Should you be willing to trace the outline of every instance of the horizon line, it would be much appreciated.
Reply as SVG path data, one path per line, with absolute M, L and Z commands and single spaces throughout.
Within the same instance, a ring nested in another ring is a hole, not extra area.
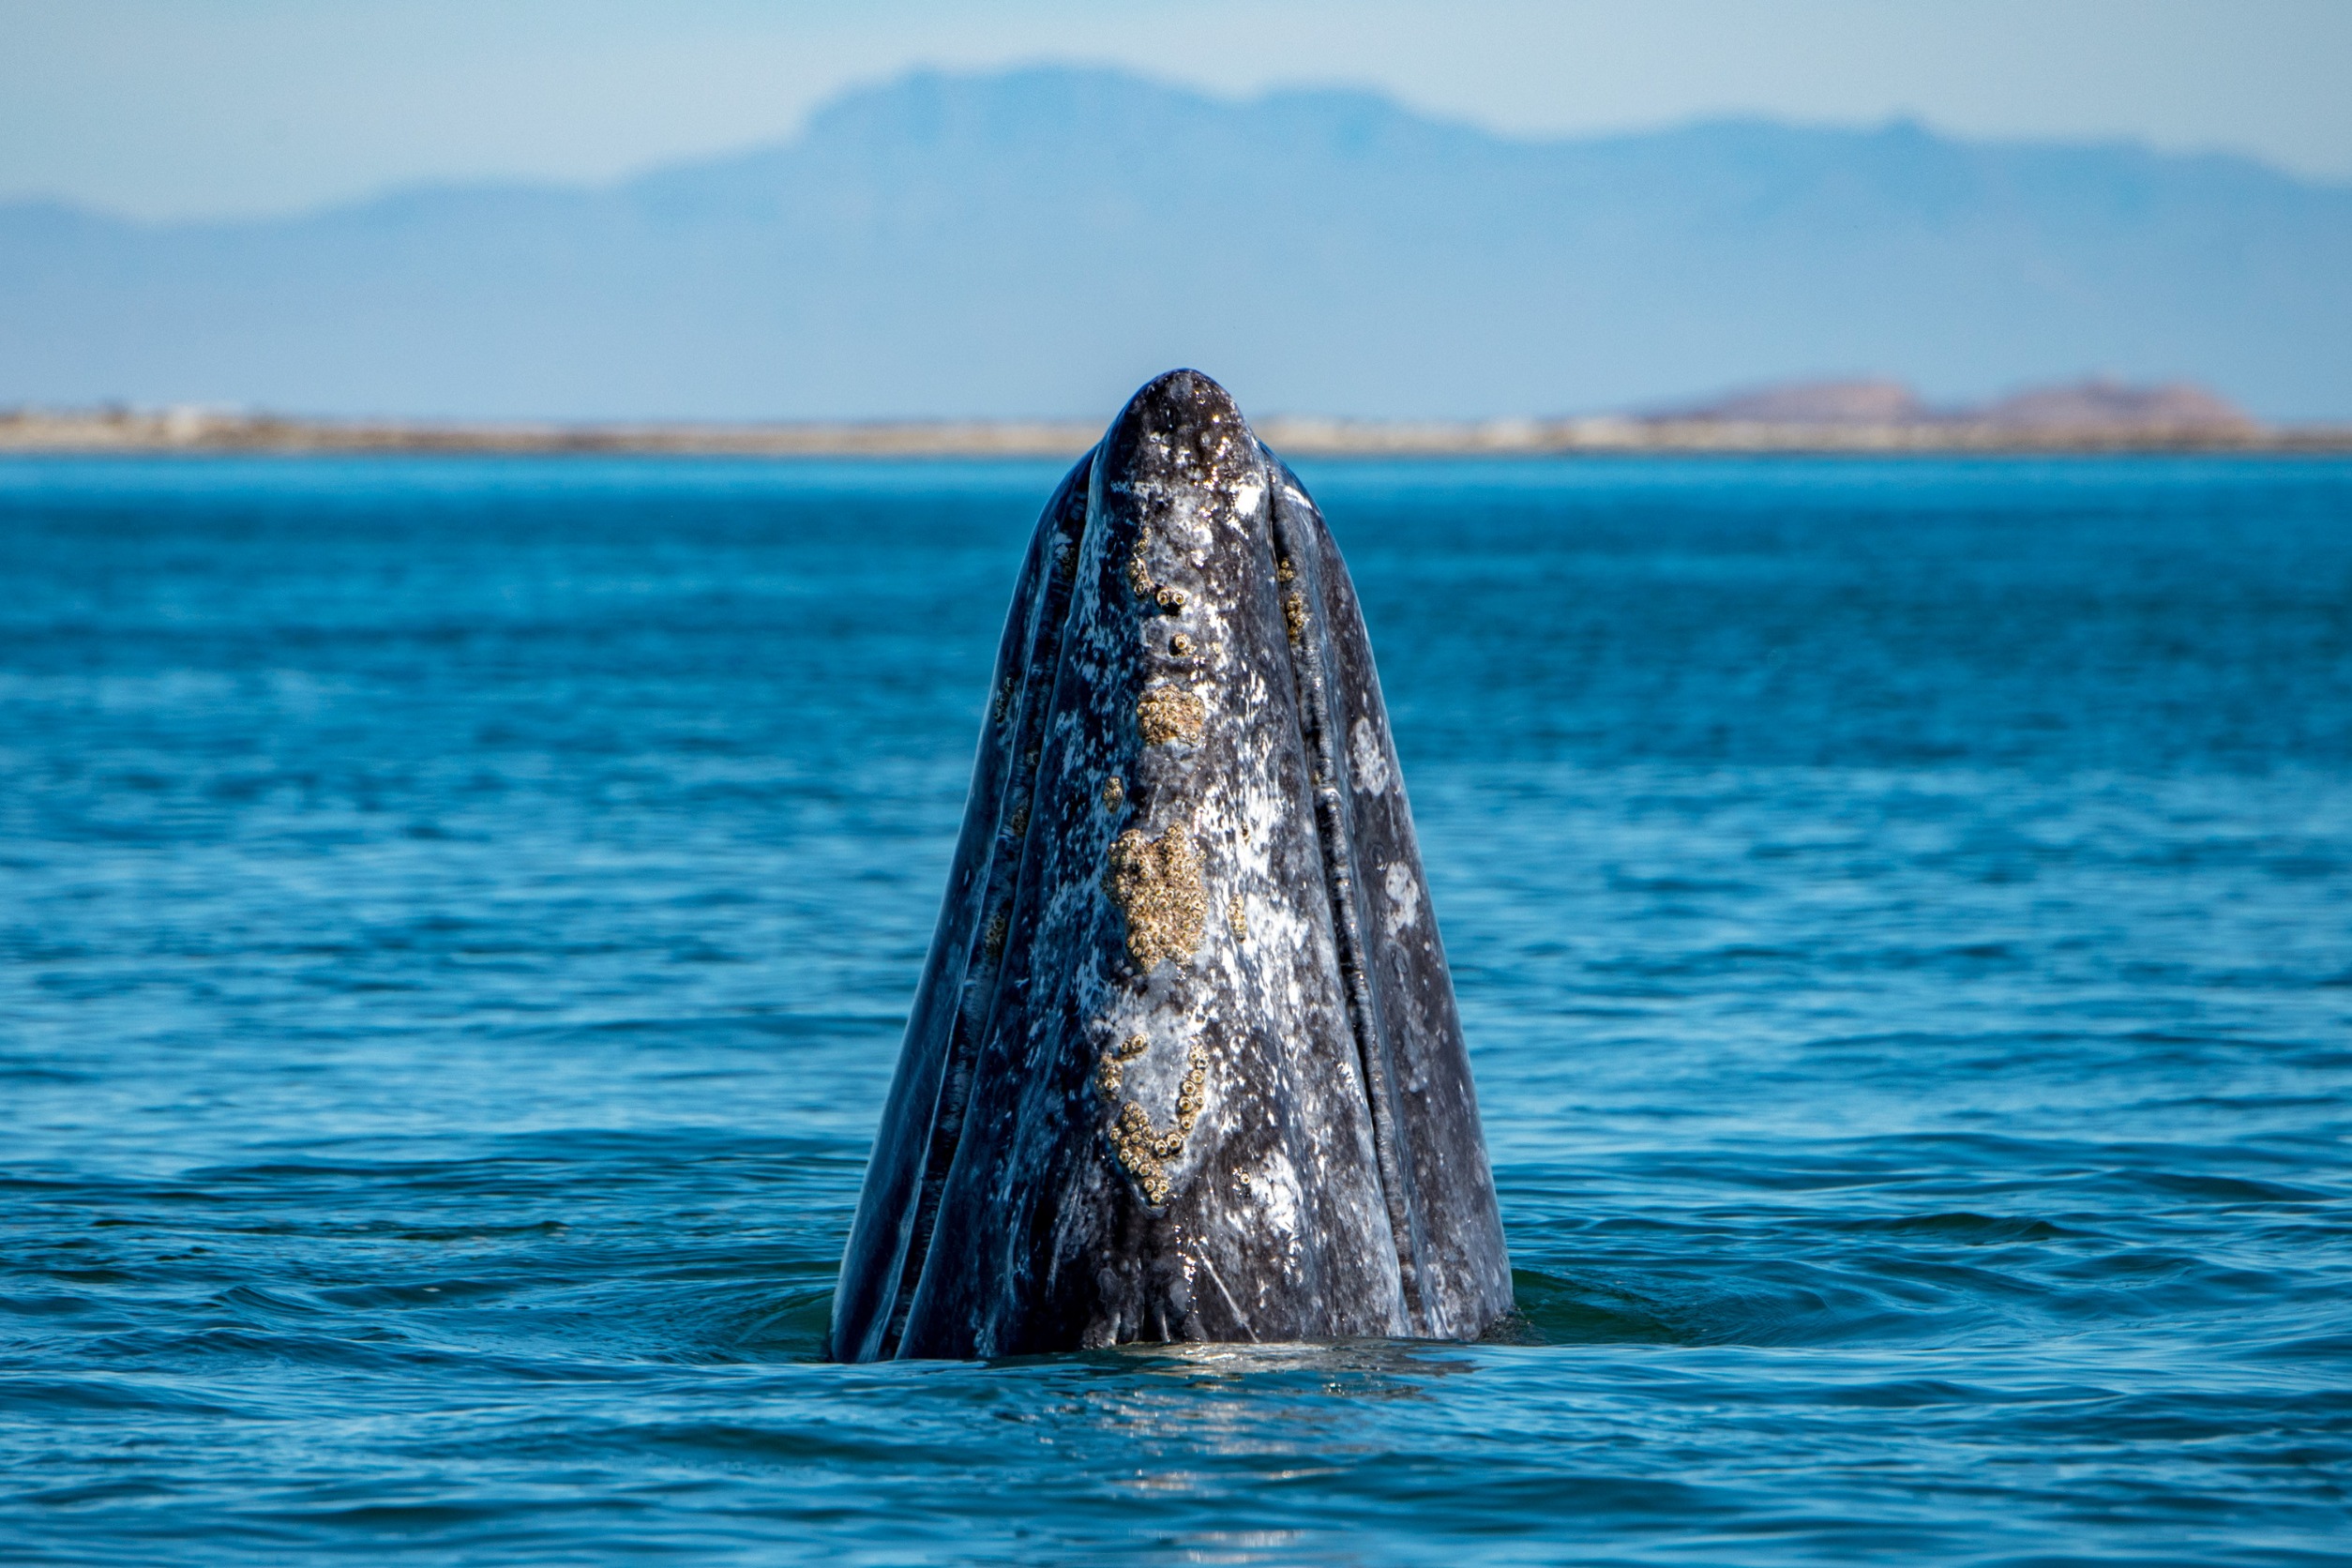
M 0 456 L 643 456 L 807 458 L 1072 458 L 1093 447 L 1100 431 L 1093 419 L 916 418 L 736 421 L 309 418 L 263 414 L 227 414 L 185 405 L 162 409 L 0 409 Z M 1251 422 L 1266 445 L 1294 456 L 1320 458 L 1564 457 L 1581 455 L 2026 455 L 2164 453 L 2352 455 L 2352 422 L 2226 423 L 2155 420 L 2033 424 L 1952 417 L 1904 421 L 1754 419 L 1689 415 L 1389 420 L 1278 413 Z

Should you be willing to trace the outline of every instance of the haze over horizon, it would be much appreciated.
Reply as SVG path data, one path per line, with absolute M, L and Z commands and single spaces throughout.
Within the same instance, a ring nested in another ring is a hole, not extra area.
M 505 184 L 421 188 L 285 219 L 151 227 L 35 203 L 0 207 L 0 403 L 205 403 L 308 415 L 680 419 L 1094 415 L 1155 370 L 1187 363 L 1217 374 L 1257 409 L 1371 417 L 1472 417 L 1614 411 L 1762 383 L 1857 374 L 1902 378 L 1940 404 L 2101 372 L 2134 382 L 2201 381 L 2267 420 L 2352 415 L 2352 193 L 2236 158 L 2101 146 L 1967 143 L 1903 123 L 1863 131 L 1726 120 L 1646 134 L 1530 142 L 1417 115 L 1380 95 L 1325 89 L 1226 99 L 1115 71 L 1044 68 L 990 74 L 918 73 L 836 99 L 797 140 L 598 187 Z

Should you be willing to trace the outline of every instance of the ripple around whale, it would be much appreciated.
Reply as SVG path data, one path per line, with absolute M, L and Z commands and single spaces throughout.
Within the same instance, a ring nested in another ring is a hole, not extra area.
M 831 1343 L 842 1358 L 997 1355 L 1151 1340 L 1287 1341 L 1368 1334 L 1470 1338 L 1511 1308 L 1508 1263 L 1458 1017 L 1362 615 L 1331 535 L 1296 476 L 1259 443 L 1223 388 L 1194 371 L 1173 371 L 1142 388 L 1045 507 L 1008 616 L 957 860 L 845 1257 Z

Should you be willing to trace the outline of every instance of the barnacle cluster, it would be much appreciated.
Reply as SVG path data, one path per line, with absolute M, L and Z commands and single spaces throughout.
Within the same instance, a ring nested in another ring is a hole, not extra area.
M 1095 1081 L 1098 1089 L 1108 1097 L 1115 1101 L 1121 1091 L 1123 1064 L 1141 1055 L 1148 1047 L 1148 1038 L 1139 1033 L 1129 1036 L 1118 1046 L 1105 1050 L 1099 1057 Z
M 1201 857 L 1188 823 L 1178 821 L 1155 841 L 1138 829 L 1123 831 L 1111 846 L 1105 886 L 1127 922 L 1126 948 L 1137 964 L 1147 973 L 1164 959 L 1188 957 L 1199 946 L 1207 912 Z
M 1188 1053 L 1186 1073 L 1180 1086 L 1175 1122 L 1166 1129 L 1153 1127 L 1149 1114 L 1138 1101 L 1125 1101 L 1111 1133 L 1112 1148 L 1122 1167 L 1138 1181 L 1149 1204 L 1166 1204 L 1172 1193 L 1166 1167 L 1181 1154 L 1185 1139 L 1202 1108 L 1206 1062 L 1202 1048 L 1196 1042 Z M 1116 1095 L 1117 1067 L 1112 1053 L 1105 1052 L 1098 1085 L 1108 1076 L 1109 1093 Z M 1142 1036 L 1132 1037 L 1123 1048 L 1136 1048 L 1138 1054 Z
M 1150 534 L 1148 529 L 1138 528 L 1124 571 L 1133 590 L 1138 597 L 1152 597 L 1156 586 L 1151 575 L 1148 556 Z
M 1157 745 L 1176 741 L 1198 744 L 1203 735 L 1207 711 L 1199 696 L 1169 684 L 1148 687 L 1138 700 L 1137 714 L 1139 730 L 1146 745 Z

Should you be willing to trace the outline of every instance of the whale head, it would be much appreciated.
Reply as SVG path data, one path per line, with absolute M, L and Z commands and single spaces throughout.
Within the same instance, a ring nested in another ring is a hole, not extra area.
M 1048 504 L 1029 550 L 1000 650 L 957 854 L 846 1253 L 831 1340 L 836 1356 L 987 1356 L 1168 1340 L 1281 1341 L 1361 1335 L 1470 1337 L 1510 1309 L 1509 1268 L 1462 1035 L 1361 612 L 1329 530 L 1294 474 L 1260 444 L 1231 397 L 1209 376 L 1180 369 L 1141 387 Z

